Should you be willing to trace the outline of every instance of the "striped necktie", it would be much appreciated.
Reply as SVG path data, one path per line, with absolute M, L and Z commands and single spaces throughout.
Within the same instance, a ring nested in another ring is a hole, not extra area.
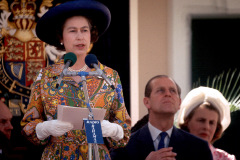
M 164 140 L 167 135 L 167 133 L 165 132 L 161 132 L 160 135 L 161 138 L 159 143 L 158 146 L 158 150 L 165 147 Z

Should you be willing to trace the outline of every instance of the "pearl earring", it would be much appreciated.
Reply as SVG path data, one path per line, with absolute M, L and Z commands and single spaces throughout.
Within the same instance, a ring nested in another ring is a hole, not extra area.
M 61 45 L 63 45 L 62 41 L 60 44 Z

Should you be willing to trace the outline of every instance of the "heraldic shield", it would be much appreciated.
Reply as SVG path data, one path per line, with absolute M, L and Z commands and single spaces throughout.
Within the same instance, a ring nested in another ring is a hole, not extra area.
M 1 58 L 0 75 L 1 79 L 0 80 L 1 85 L 11 94 L 9 94 L 13 99 L 9 98 L 9 107 L 12 113 L 16 116 L 21 114 L 19 109 L 21 108 L 21 110 L 23 113 L 27 106 L 30 94 L 30 88 L 36 74 L 40 69 L 45 67 L 48 62 L 44 51 L 45 47 L 43 42 L 37 39 L 33 39 L 27 42 L 23 42 L 14 37 L 4 37 L 4 43 L 5 51 Z M 14 96 L 11 95 L 14 94 Z M 6 96 L 6 91 L 5 94 Z M 15 105 L 20 105 L 18 106 Z
M 11 121 L 13 128 L 11 136 L 11 145 L 20 147 L 21 151 L 16 150 L 13 155 L 19 155 L 18 159 L 27 159 L 25 156 L 31 155 L 35 157 L 41 157 L 41 147 L 34 146 L 25 140 L 22 135 L 21 132 L 20 122 L 26 110 L 29 100 L 31 92 L 31 86 L 39 70 L 55 62 L 58 52 L 54 47 L 43 42 L 36 36 L 35 29 L 38 19 L 51 7 L 57 4 L 57 1 L 49 0 L 16 0 L 12 1 L 4 0 L 0 0 L 0 100 L 8 106 L 13 116 Z M 55 53 L 50 56 L 49 53 Z M 0 151 L 0 159 L 2 154 Z
M 53 63 L 53 60 L 47 60 L 50 58 L 47 55 L 46 49 L 48 45 L 38 39 L 36 35 L 35 30 L 37 18 L 40 18 L 49 8 L 53 6 L 52 1 L 44 0 L 40 1 L 32 0 L 18 0 L 10 1 L 2 0 L 0 3 L 0 70 L 0 97 L 2 102 L 6 103 L 13 115 L 14 116 L 22 116 L 25 112 L 27 106 L 29 102 L 31 84 L 32 84 L 35 76 L 40 69 L 46 67 L 49 63 Z

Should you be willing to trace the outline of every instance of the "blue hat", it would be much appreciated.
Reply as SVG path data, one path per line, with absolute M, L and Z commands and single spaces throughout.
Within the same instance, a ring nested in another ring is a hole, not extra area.
M 97 28 L 99 36 L 103 34 L 107 29 L 109 26 L 111 19 L 111 14 L 108 8 L 100 2 L 92 0 L 74 0 L 72 1 L 68 1 L 57 6 L 52 8 L 48 11 L 38 20 L 36 28 L 36 33 L 39 39 L 49 44 L 54 46 L 58 46 L 60 42 L 56 32 L 66 19 L 67 18 L 72 16 L 79 15 L 85 16 L 91 19 L 93 23 Z

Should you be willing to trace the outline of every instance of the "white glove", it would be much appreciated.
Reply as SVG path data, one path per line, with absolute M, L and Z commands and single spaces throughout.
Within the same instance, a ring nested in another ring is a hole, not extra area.
M 102 133 L 103 137 L 110 137 L 117 141 L 122 139 L 124 135 L 123 128 L 119 125 L 115 123 L 111 123 L 107 120 L 103 120 L 101 123 Z
M 73 128 L 73 125 L 70 123 L 57 120 L 52 120 L 48 121 L 45 121 L 41 123 L 38 123 L 36 126 L 36 132 L 38 139 L 43 140 L 49 136 L 51 135 L 55 137 L 61 136 L 65 133 L 69 131 Z

